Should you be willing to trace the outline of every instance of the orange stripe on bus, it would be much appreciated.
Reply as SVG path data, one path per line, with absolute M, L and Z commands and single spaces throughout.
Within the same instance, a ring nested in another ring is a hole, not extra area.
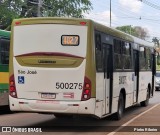
M 0 72 L 0 83 L 9 83 L 9 73 L 7 72 Z

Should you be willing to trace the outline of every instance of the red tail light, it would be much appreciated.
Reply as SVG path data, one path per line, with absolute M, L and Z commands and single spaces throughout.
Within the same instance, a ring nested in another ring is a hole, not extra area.
M 17 94 L 15 84 L 14 75 L 12 75 L 11 77 L 10 75 L 9 84 L 10 88 L 9 86 L 10 97 L 11 96 L 15 98 L 17 98 Z
M 86 22 L 80 22 L 81 25 L 86 25 L 88 23 Z
M 22 23 L 20 22 L 15 22 L 15 25 L 20 25 Z
M 87 100 L 91 98 L 91 81 L 86 77 L 85 76 L 83 90 L 81 100 L 83 101 Z

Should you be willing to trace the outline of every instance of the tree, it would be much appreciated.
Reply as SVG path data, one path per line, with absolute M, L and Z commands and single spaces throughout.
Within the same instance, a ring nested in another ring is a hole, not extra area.
M 1 2 L 3 1 L 0 1 L 0 29 L 5 29 L 9 30 L 11 28 L 9 27 L 13 19 L 18 17 L 16 12 L 14 11 L 14 7 L 12 7 L 11 2 L 10 2 L 6 0 L 5 1 Z
M 3 29 L 9 28 L 8 26 L 11 24 L 12 20 L 16 18 L 33 17 L 41 16 L 48 17 L 52 17 L 56 16 L 61 17 L 72 17 L 81 18 L 83 17 L 83 13 L 87 13 L 92 9 L 92 5 L 90 1 L 91 0 L 4 0 L 0 0 L 0 28 Z
M 127 26 L 116 27 L 116 29 L 117 29 L 124 32 L 137 37 L 143 39 L 149 38 L 148 37 L 148 30 L 145 28 L 143 28 L 139 26 L 132 27 L 131 25 L 127 25 Z
M 134 28 L 130 25 L 125 26 L 117 27 L 115 28 L 126 33 L 133 35 L 134 32 L 135 34 L 135 32 Z
M 44 6 L 43 5 L 44 10 L 42 11 L 43 13 L 43 15 L 52 16 L 57 16 L 62 17 L 60 16 L 67 17 L 74 17 L 81 18 L 83 17 L 82 13 L 88 13 L 88 11 L 92 9 L 90 0 L 71 0 L 73 1 L 69 0 L 46 0 L 46 2 Z M 49 7 L 45 5 L 50 5 Z
M 159 40 L 157 37 L 153 37 L 152 41 L 155 45 L 155 46 L 159 48 L 160 47 Z
M 142 39 L 145 39 L 149 37 L 148 35 L 148 31 L 147 28 L 143 28 L 139 26 L 136 26 L 134 27 L 135 31 L 135 35 L 133 35 Z

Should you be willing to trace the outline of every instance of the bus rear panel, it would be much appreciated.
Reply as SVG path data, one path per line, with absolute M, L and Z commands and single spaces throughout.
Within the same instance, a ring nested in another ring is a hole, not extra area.
M 75 114 L 79 113 L 83 114 L 93 114 L 95 105 L 94 99 L 90 98 L 91 96 L 91 82 L 89 78 L 85 75 L 87 47 L 87 38 L 88 26 L 86 25 L 65 24 L 51 23 L 48 24 L 40 23 L 29 24 L 25 25 L 15 22 L 12 29 L 13 33 L 12 47 L 13 51 L 11 54 L 11 66 L 12 64 L 10 75 L 10 107 L 12 111 L 24 111 L 54 113 L 71 113 Z

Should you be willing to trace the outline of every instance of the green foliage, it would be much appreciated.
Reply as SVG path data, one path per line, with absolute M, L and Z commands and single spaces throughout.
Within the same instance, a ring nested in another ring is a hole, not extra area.
M 82 13 L 86 13 L 90 10 L 92 9 L 91 4 L 92 3 L 88 0 L 46 0 L 46 5 L 50 5 L 49 7 L 45 6 L 43 6 L 44 10 L 43 11 L 43 15 L 46 16 L 55 16 L 62 17 L 60 16 L 67 17 L 74 17 L 81 18 L 83 17 Z
M 135 32 L 134 28 L 132 27 L 130 26 L 132 25 L 129 25 L 125 26 L 117 27 L 115 28 L 126 33 L 133 35 Z
M 159 53 L 156 58 L 156 70 L 159 71 L 160 71 L 160 60 L 159 56 L 160 58 Z
M 0 29 L 10 29 L 10 27 L 12 20 L 16 18 L 35 17 L 39 16 L 52 17 L 56 16 L 59 17 L 72 17 L 81 18 L 83 17 L 83 13 L 87 13 L 92 9 L 92 5 L 90 1 L 91 0 L 0 0 Z M 42 3 L 38 5 L 38 1 L 42 1 Z
M 139 26 L 132 27 L 131 25 L 125 25 L 127 26 L 116 27 L 116 29 L 117 29 L 124 32 L 139 38 L 144 39 L 148 38 L 148 30 L 145 28 L 143 28 Z
M 10 5 L 9 1 L 5 0 L 7 1 L 2 2 L 1 0 L 0 5 L 0 28 L 3 29 L 9 29 L 9 27 L 11 23 L 14 18 L 17 18 L 17 14 L 13 11 L 13 7 Z

